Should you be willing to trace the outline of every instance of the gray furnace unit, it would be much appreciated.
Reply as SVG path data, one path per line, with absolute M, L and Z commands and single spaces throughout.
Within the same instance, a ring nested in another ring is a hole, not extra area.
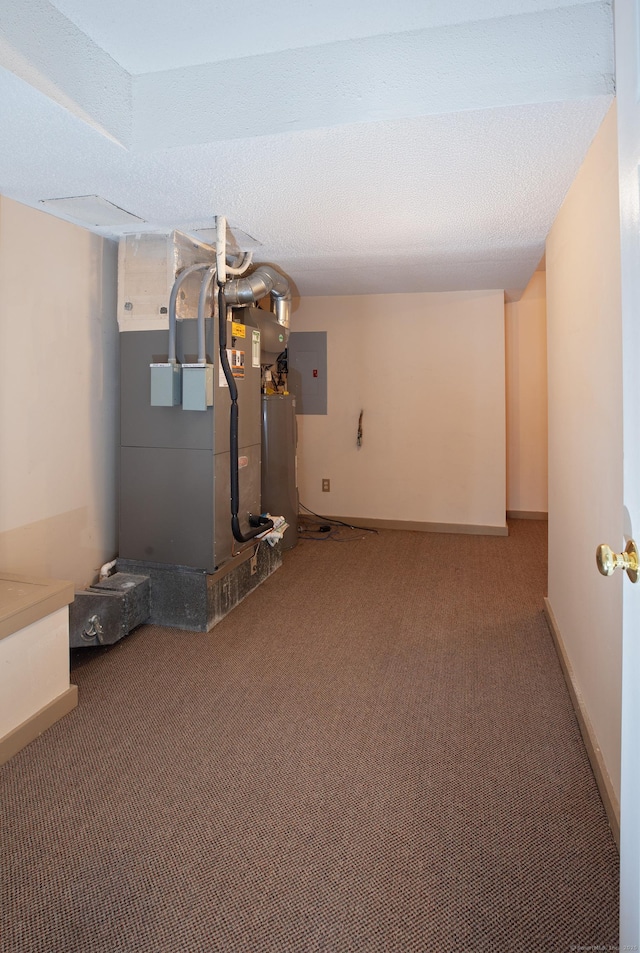
M 151 576 L 151 621 L 206 631 L 281 562 L 281 554 L 256 538 L 265 528 L 261 523 L 261 333 L 272 334 L 272 325 L 279 326 L 278 343 L 287 337 L 290 296 L 287 281 L 271 266 L 260 266 L 244 277 L 230 279 L 216 291 L 216 249 L 176 231 L 169 236 L 143 235 L 126 237 L 120 243 L 118 311 L 121 355 L 121 440 L 120 551 L 117 569 Z M 256 307 L 253 303 L 271 294 L 273 312 Z M 200 600 L 202 611 L 192 609 Z
M 213 405 L 202 411 L 184 410 L 182 406 L 151 406 L 150 401 L 151 379 L 150 364 L 167 361 L 167 333 L 163 331 L 132 331 L 121 334 L 121 462 L 120 557 L 128 559 L 197 568 L 212 574 L 241 548 L 232 536 L 230 509 L 229 390 L 217 360 L 218 336 L 217 322 L 210 319 L 205 322 L 207 359 L 214 366 Z M 261 513 L 261 456 L 260 365 L 252 366 L 251 341 L 256 326 L 252 321 L 253 307 L 233 311 L 235 330 L 243 329 L 244 337 L 232 335 L 232 321 L 228 321 L 228 341 L 238 363 L 232 368 L 238 390 L 240 526 L 249 531 L 248 515 Z M 195 320 L 177 321 L 177 353 L 179 364 L 195 364 L 197 352 L 197 324 Z

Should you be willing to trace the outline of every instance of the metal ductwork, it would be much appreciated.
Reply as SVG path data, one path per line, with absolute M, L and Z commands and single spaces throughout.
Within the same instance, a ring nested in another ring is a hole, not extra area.
M 291 300 L 291 293 L 288 280 L 274 268 L 268 265 L 261 265 L 253 272 L 247 276 L 227 281 L 224 287 L 224 293 L 227 303 L 231 305 L 247 305 L 256 303 L 263 298 L 270 294 L 273 304 L 273 311 L 279 324 L 288 329 L 290 322 Z

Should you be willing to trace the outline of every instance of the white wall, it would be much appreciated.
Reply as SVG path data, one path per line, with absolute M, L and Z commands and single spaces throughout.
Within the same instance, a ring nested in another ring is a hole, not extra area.
M 518 302 L 508 302 L 505 308 L 507 414 L 507 511 L 545 514 L 548 507 L 547 476 L 547 388 L 546 291 L 545 272 L 540 270 L 535 272 Z
M 118 335 L 116 319 L 117 246 L 85 230 L 2 197 L 0 203 L 0 460 L 0 566 L 6 571 L 71 580 L 81 589 L 93 581 L 97 568 L 117 551 L 116 485 L 118 450 Z
M 292 317 L 293 331 L 328 331 L 328 414 L 324 416 L 298 416 L 299 437 L 298 468 L 301 503 L 320 513 L 357 518 L 501 528 L 505 527 L 505 446 L 504 301 L 502 290 L 495 292 L 318 297 L 302 298 Z M 363 446 L 356 448 L 358 416 L 363 409 Z M 322 477 L 331 479 L 331 493 L 321 493 Z
M 548 236 L 546 255 L 549 376 L 549 601 L 615 793 L 619 796 L 621 659 L 621 575 L 606 579 L 596 572 L 595 553 L 598 543 L 622 539 L 622 440 L 620 258 L 617 177 L 616 118 L 612 107 L 595 140 Z

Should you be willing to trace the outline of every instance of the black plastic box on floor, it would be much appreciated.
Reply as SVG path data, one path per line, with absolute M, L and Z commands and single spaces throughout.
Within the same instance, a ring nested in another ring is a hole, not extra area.
M 208 632 L 247 595 L 277 569 L 282 564 L 282 555 L 279 544 L 274 547 L 263 541 L 258 545 L 255 557 L 253 547 L 239 555 L 236 562 L 214 574 L 186 567 L 165 565 L 118 558 L 117 563 L 118 572 L 142 574 L 150 578 L 150 611 L 148 621 L 155 624 L 200 632 Z

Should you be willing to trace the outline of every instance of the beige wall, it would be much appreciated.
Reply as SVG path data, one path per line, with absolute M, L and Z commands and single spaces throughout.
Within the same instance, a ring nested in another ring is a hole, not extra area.
M 116 302 L 117 246 L 87 231 L 2 197 L 0 203 L 0 460 L 0 567 L 9 572 L 72 579 L 79 589 L 91 583 L 99 566 L 117 553 L 116 501 L 118 377 Z
M 505 311 L 507 414 L 507 510 L 511 512 L 546 513 L 548 506 L 547 481 L 547 364 L 546 341 L 546 284 L 544 271 L 536 271 L 519 301 L 506 303 Z
M 0 640 L 0 759 L 2 755 L 2 742 L 14 730 L 36 716 L 45 706 L 69 691 L 69 612 L 65 606 Z
M 348 517 L 498 527 L 505 527 L 505 398 L 504 375 L 504 300 L 501 292 L 318 297 L 302 298 L 291 319 L 294 331 L 328 331 L 328 416 L 299 416 L 298 474 L 301 502 L 317 512 Z M 355 446 L 359 411 L 364 410 L 362 448 Z M 331 493 L 321 493 L 321 478 L 331 479 Z
M 621 576 L 605 579 L 596 571 L 595 552 L 598 543 L 622 539 L 622 470 L 620 260 L 615 113 L 613 109 L 606 118 L 567 197 L 548 238 L 546 255 L 549 376 L 549 601 L 614 790 L 619 795 L 621 659 Z

